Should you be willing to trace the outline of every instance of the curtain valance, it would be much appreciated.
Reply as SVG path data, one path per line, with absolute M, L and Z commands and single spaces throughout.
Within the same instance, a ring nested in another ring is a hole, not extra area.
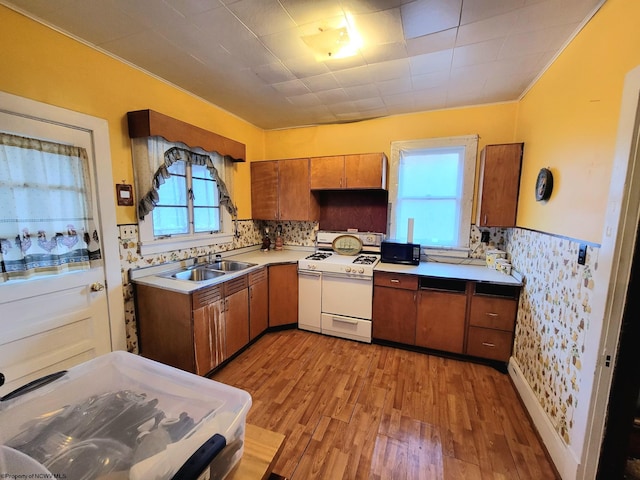
M 138 209 L 138 217 L 142 219 L 155 208 L 159 199 L 158 189 L 171 175 L 168 169 L 175 161 L 183 161 L 188 164 L 206 166 L 209 173 L 218 186 L 220 206 L 224 206 L 234 219 L 237 215 L 237 210 L 231 198 L 229 191 L 217 168 L 224 168 L 224 162 L 229 159 L 216 152 L 207 152 L 199 153 L 168 142 L 161 138 L 151 138 L 145 139 L 134 139 L 134 161 L 136 188 L 139 196 Z

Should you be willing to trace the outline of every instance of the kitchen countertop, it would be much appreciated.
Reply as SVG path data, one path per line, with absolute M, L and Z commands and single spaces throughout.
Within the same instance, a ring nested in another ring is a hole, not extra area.
M 235 272 L 228 272 L 224 275 L 211 280 L 200 282 L 163 277 L 160 273 L 187 267 L 193 264 L 193 260 L 176 262 L 138 269 L 129 271 L 131 281 L 138 284 L 156 287 L 180 293 L 188 294 L 192 292 L 228 281 L 239 276 L 244 275 L 265 265 L 270 265 L 290 263 L 295 263 L 315 250 L 309 247 L 293 247 L 279 251 L 271 250 L 267 252 L 262 251 L 258 248 L 241 249 L 241 253 L 228 252 L 221 255 L 224 260 L 233 260 L 256 264 L 256 266 Z
M 418 266 L 410 265 L 404 265 L 385 263 L 380 262 L 374 269 L 374 272 L 378 271 L 394 273 L 411 274 L 431 277 L 455 279 L 511 285 L 522 286 L 522 280 L 520 276 L 517 272 L 512 272 L 512 275 L 507 275 L 495 270 L 487 268 L 484 264 L 475 265 L 473 264 L 460 264 L 437 262 L 421 262 Z
M 190 262 L 184 261 L 133 270 L 129 273 L 132 282 L 187 294 L 224 282 L 245 274 L 266 265 L 294 263 L 315 251 L 310 247 L 291 247 L 278 251 L 272 250 L 265 252 L 256 247 L 246 249 L 242 249 L 237 253 L 231 252 L 223 253 L 223 259 L 234 260 L 255 264 L 257 265 L 237 272 L 228 272 L 221 277 L 203 282 L 196 282 L 164 277 L 157 274 L 162 272 L 187 267 Z M 511 275 L 506 275 L 500 272 L 488 268 L 483 264 L 462 264 L 438 262 L 421 262 L 418 266 L 381 263 L 375 267 L 374 271 L 409 274 L 432 277 L 457 279 L 511 285 L 522 285 L 522 278 L 516 271 Z

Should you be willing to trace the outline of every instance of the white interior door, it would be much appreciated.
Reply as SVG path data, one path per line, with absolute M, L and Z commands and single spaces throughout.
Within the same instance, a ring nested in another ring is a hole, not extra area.
M 103 228 L 104 218 L 115 219 L 112 192 L 111 204 L 100 195 L 100 190 L 111 189 L 113 185 L 110 169 L 110 158 L 106 158 L 108 179 L 100 189 L 97 178 L 104 175 L 104 171 L 97 172 L 95 133 L 92 126 L 78 125 L 77 113 L 71 112 L 71 118 L 76 124 L 67 123 L 67 119 L 53 120 L 45 110 L 45 118 L 38 118 L 15 111 L 0 111 L 0 131 L 23 136 L 83 147 L 87 150 L 91 172 L 94 213 L 100 238 L 102 261 L 100 265 L 87 270 L 25 280 L 10 281 L 0 285 L 0 372 L 4 377 L 4 383 L 0 388 L 0 395 L 4 395 L 14 389 L 46 374 L 65 369 L 115 349 L 124 348 L 123 332 L 124 328 L 119 262 L 115 264 L 118 272 L 114 279 L 114 265 L 107 269 L 108 262 L 115 262 L 113 244 L 117 244 L 117 235 L 113 234 L 115 223 L 107 229 Z M 105 216 L 103 209 L 110 210 Z M 112 326 L 110 315 L 114 317 Z

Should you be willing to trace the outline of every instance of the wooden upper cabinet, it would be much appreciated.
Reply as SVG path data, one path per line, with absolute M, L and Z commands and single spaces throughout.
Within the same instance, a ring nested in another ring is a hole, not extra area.
M 360 154 L 320 157 L 311 158 L 310 188 L 314 190 L 333 189 L 386 189 L 387 173 L 387 156 L 383 153 L 373 153 L 371 154 Z
M 387 156 L 384 153 L 345 155 L 345 168 L 346 188 L 353 189 L 386 189 L 387 165 Z
M 279 161 L 279 219 L 284 220 L 293 220 L 310 221 L 319 219 L 319 205 L 315 196 L 311 193 L 309 185 L 309 176 L 310 172 L 309 159 L 288 159 Z
M 278 220 L 278 176 L 279 170 L 277 161 L 264 161 L 260 162 L 251 162 L 251 190 L 252 212 L 252 218 L 264 220 Z
M 516 218 L 523 148 L 523 142 L 513 144 L 487 145 L 481 153 L 480 177 L 476 213 L 476 225 L 482 227 L 514 227 L 516 223 Z
M 311 158 L 310 185 L 310 189 L 339 189 L 344 188 L 344 155 L 332 156 Z
M 311 191 L 309 185 L 309 158 L 251 162 L 251 182 L 252 218 L 264 220 L 286 220 L 315 221 L 319 220 L 319 206 L 317 198 Z

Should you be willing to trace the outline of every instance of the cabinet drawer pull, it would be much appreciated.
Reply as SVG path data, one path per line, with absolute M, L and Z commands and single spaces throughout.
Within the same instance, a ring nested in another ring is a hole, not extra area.
M 500 314 L 490 312 L 486 312 L 485 315 L 492 317 L 498 317 L 499 315 Z
M 482 342 L 482 345 L 488 347 L 492 348 L 496 346 L 495 345 L 494 343 Z
M 347 324 L 352 325 L 358 325 L 358 321 L 356 320 L 348 320 L 340 318 L 333 317 L 333 321 Z
M 392 283 L 399 284 L 400 282 L 400 280 L 396 279 L 391 279 L 390 282 Z

